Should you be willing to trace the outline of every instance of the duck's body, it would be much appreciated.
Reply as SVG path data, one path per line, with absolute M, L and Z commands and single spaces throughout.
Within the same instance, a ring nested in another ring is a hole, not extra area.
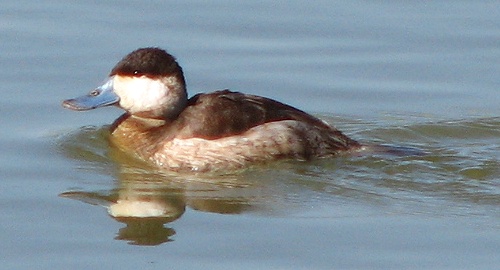
M 128 112 L 114 122 L 111 132 L 111 142 L 117 147 L 142 159 L 153 163 L 162 168 L 174 171 L 215 171 L 240 169 L 252 164 L 261 163 L 281 159 L 299 159 L 304 160 L 332 156 L 338 153 L 361 147 L 358 143 L 322 121 L 298 109 L 270 99 L 226 90 L 205 94 L 198 94 L 188 100 L 181 68 L 172 56 L 157 48 L 138 49 L 127 56 L 113 69 L 107 82 L 86 96 L 65 101 L 63 105 L 69 109 L 84 110 L 106 105 L 117 104 Z
M 294 108 L 269 99 L 224 90 L 208 94 L 199 94 L 189 99 L 186 107 L 175 120 L 171 121 L 142 118 L 126 114 L 116 121 L 111 134 L 111 141 L 126 152 L 135 153 L 142 159 L 149 160 L 159 166 L 171 170 L 213 171 L 218 170 L 234 170 L 253 164 L 284 158 L 295 159 L 310 159 L 316 157 L 332 156 L 340 151 L 345 151 L 357 145 L 357 143 L 318 119 Z

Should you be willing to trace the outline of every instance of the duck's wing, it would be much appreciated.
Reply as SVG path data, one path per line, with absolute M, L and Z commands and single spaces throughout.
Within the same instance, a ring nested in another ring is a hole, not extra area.
M 253 127 L 266 123 L 285 120 L 295 120 L 323 129 L 328 129 L 337 133 L 338 131 L 321 120 L 293 107 L 268 98 L 224 90 L 206 94 L 200 94 L 196 95 L 189 100 L 187 108 L 183 111 L 177 120 L 177 130 L 181 131 L 182 137 L 196 137 L 209 139 L 213 139 L 240 134 Z

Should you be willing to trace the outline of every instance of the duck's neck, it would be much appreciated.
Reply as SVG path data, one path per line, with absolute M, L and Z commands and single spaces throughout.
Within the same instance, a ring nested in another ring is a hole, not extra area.
M 111 127 L 110 143 L 123 151 L 130 153 L 136 153 L 141 159 L 147 159 L 147 154 L 155 152 L 155 148 L 161 144 L 157 143 L 161 141 L 169 134 L 168 130 L 170 121 L 161 119 L 145 118 L 139 116 L 126 113 L 116 120 Z
M 168 89 L 166 102 L 162 105 L 161 113 L 162 119 L 166 119 L 168 121 L 172 121 L 177 118 L 182 111 L 186 108 L 188 99 L 187 96 L 187 92 L 183 75 L 181 71 L 175 75 L 166 77 L 162 79 L 162 82 Z

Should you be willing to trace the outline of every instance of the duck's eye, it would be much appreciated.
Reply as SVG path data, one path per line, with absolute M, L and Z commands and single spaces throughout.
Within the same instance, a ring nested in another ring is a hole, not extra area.
M 134 70 L 133 73 L 135 75 L 140 75 L 142 72 L 139 70 Z
M 91 96 L 96 96 L 100 94 L 100 91 L 96 89 L 97 90 L 93 90 L 88 94 Z

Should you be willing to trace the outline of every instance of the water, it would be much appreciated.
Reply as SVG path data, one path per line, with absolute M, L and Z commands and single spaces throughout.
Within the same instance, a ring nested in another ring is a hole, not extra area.
M 427 268 L 448 269 L 494 269 L 500 262 L 500 215 L 499 140 L 500 8 L 495 1 L 443 1 L 432 3 L 297 1 L 288 3 L 219 1 L 141 2 L 17 1 L 2 4 L 0 27 L 1 96 L 0 165 L 1 260 L 3 269 L 66 268 L 237 269 Z M 141 46 L 159 46 L 169 50 L 183 66 L 191 94 L 225 88 L 275 98 L 321 117 L 361 142 L 415 150 L 426 155 L 389 155 L 377 153 L 310 162 L 283 162 L 229 176 L 190 176 L 168 175 L 143 166 L 108 149 L 106 127 L 122 112 L 111 107 L 81 114 L 61 109 L 61 100 L 85 93 L 101 82 L 115 63 L 127 53 Z M 115 219 L 118 200 L 151 202 L 147 210 L 161 212 L 158 218 Z

